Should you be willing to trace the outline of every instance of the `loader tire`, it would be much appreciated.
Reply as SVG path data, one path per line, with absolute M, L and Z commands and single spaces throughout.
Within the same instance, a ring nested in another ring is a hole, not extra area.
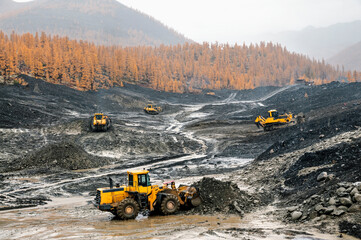
M 133 199 L 129 198 L 126 198 L 121 202 L 117 208 L 117 216 L 123 220 L 132 219 L 136 218 L 139 212 L 139 206 L 137 202 Z
M 163 214 L 166 215 L 172 214 L 178 211 L 179 207 L 180 207 L 180 203 L 178 199 L 175 195 L 167 195 L 162 201 L 160 209 Z

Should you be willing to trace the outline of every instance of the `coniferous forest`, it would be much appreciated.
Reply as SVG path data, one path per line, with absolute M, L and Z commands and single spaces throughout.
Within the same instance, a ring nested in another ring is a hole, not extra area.
M 66 37 L 49 36 L 44 33 L 32 35 L 28 33 L 20 35 L 15 33 L 7 35 L 0 31 L 0 75 L 6 79 L 10 79 L 18 74 L 28 74 L 52 83 L 65 85 L 80 90 L 93 90 L 121 85 L 125 82 L 152 88 L 160 91 L 177 92 L 198 92 L 202 89 L 251 89 L 256 87 L 269 85 L 280 86 L 293 84 L 297 78 L 302 78 L 320 84 L 338 80 L 346 79 L 350 82 L 359 81 L 361 75 L 357 72 L 344 72 L 320 61 L 312 60 L 303 55 L 292 53 L 280 45 L 271 43 L 264 43 L 247 45 L 209 44 L 186 43 L 182 45 L 152 47 L 142 46 L 136 47 L 100 46 L 84 41 L 71 40 Z

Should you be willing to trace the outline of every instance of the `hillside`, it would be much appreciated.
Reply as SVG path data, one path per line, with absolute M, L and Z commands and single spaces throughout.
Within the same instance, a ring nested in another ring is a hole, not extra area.
M 335 65 L 344 66 L 345 70 L 354 70 L 361 71 L 361 57 L 360 59 L 361 53 L 361 41 L 341 51 L 327 60 L 327 62 L 332 64 Z
M 183 36 L 154 19 L 146 15 L 129 8 L 122 4 L 114 0 L 37 0 L 26 3 L 17 3 L 10 0 L 0 0 L 0 29 L 9 34 L 13 31 L 20 33 L 33 33 L 45 31 L 48 34 L 66 36 L 72 39 L 80 39 L 104 45 L 117 45 L 128 46 L 149 45 L 154 46 L 162 44 L 168 45 L 182 43 L 190 41 Z
M 48 36 L 44 33 L 35 35 L 27 34 L 20 35 L 14 34 L 9 37 L 0 32 L 0 77 L 11 81 L 14 75 L 23 73 L 44 79 L 49 82 L 66 85 L 81 90 L 93 90 L 115 86 L 121 86 L 125 82 L 152 88 L 157 90 L 171 92 L 199 92 L 203 89 L 250 89 L 260 86 L 283 86 L 295 83 L 295 79 L 302 77 L 310 79 L 317 84 L 325 83 L 343 78 L 346 74 L 323 62 L 312 60 L 302 55 L 291 53 L 281 46 L 270 43 L 262 43 L 258 45 L 243 46 L 223 44 L 188 44 L 173 46 L 162 46 L 157 48 L 141 46 L 129 48 L 96 46 L 86 42 L 79 42 L 56 36 Z
M 274 41 L 286 46 L 289 50 L 308 55 L 310 57 L 314 57 L 318 59 L 327 59 L 344 49 L 360 41 L 361 39 L 361 21 L 356 21 L 352 22 L 335 24 L 327 27 L 318 28 L 314 27 L 308 27 L 300 31 L 289 31 L 276 34 L 272 36 L 267 36 Z

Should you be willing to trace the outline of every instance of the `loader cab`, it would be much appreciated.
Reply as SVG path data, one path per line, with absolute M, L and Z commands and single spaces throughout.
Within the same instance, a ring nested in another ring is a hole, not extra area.
M 131 190 L 131 191 L 146 192 L 150 192 L 151 188 L 151 185 L 149 175 L 149 171 L 147 170 L 141 170 L 139 171 L 132 171 L 128 172 L 128 185 Z

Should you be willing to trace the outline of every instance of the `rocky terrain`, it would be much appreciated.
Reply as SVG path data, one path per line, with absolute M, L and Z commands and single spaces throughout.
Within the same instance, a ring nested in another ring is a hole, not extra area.
M 148 238 L 164 238 L 172 229 L 182 236 L 202 238 L 269 239 L 336 239 L 340 236 L 360 238 L 361 206 L 361 83 L 332 83 L 320 86 L 295 85 L 282 88 L 266 87 L 242 91 L 220 90 L 213 95 L 164 93 L 132 85 L 94 92 L 81 92 L 59 85 L 54 85 L 22 75 L 28 86 L 0 86 L 0 139 L 2 147 L 0 153 L 0 207 L 5 217 L 0 219 L 4 230 L 0 238 L 9 239 L 25 236 L 30 237 L 48 238 L 46 225 L 35 230 L 31 224 L 26 224 L 34 214 L 45 219 L 64 214 L 78 226 L 73 232 L 59 228 L 56 237 L 81 235 L 88 237 L 103 238 L 105 233 L 95 227 L 100 222 L 117 224 L 117 220 L 103 218 L 106 214 L 95 209 L 83 199 L 78 208 L 71 205 L 74 198 L 80 197 L 91 200 L 97 187 L 108 186 L 109 176 L 122 184 L 127 170 L 143 168 L 150 169 L 151 182 L 159 184 L 163 181 L 174 180 L 178 183 L 192 184 L 198 188 L 204 203 L 199 207 L 184 211 L 171 218 L 176 222 L 200 216 L 193 225 L 170 226 L 166 229 L 161 226 L 162 219 L 154 216 L 141 220 L 146 226 L 151 221 L 160 221 L 156 232 L 149 230 Z M 258 129 L 253 122 L 257 115 L 265 115 L 269 109 L 305 115 L 306 122 L 268 132 Z M 89 130 L 89 119 L 94 112 L 105 112 L 112 120 L 112 128 L 106 132 L 93 132 Z M 162 106 L 163 112 L 158 115 L 146 115 L 142 108 L 149 102 Z M 69 208 L 50 206 L 58 204 L 58 199 L 69 199 Z M 84 235 L 85 226 L 94 224 L 95 229 L 91 235 Z M 14 232 L 12 222 L 18 221 L 20 215 L 18 234 Z M 130 231 L 129 235 L 120 235 L 125 238 L 137 238 L 137 233 Z M 59 216 L 55 221 L 60 226 L 64 224 Z M 127 225 L 131 230 L 133 221 L 127 221 Z M 79 219 L 78 214 L 92 217 Z M 45 216 L 41 206 L 48 207 Z M 187 229 L 196 229 L 190 236 Z M 119 234 L 117 229 L 111 234 Z

